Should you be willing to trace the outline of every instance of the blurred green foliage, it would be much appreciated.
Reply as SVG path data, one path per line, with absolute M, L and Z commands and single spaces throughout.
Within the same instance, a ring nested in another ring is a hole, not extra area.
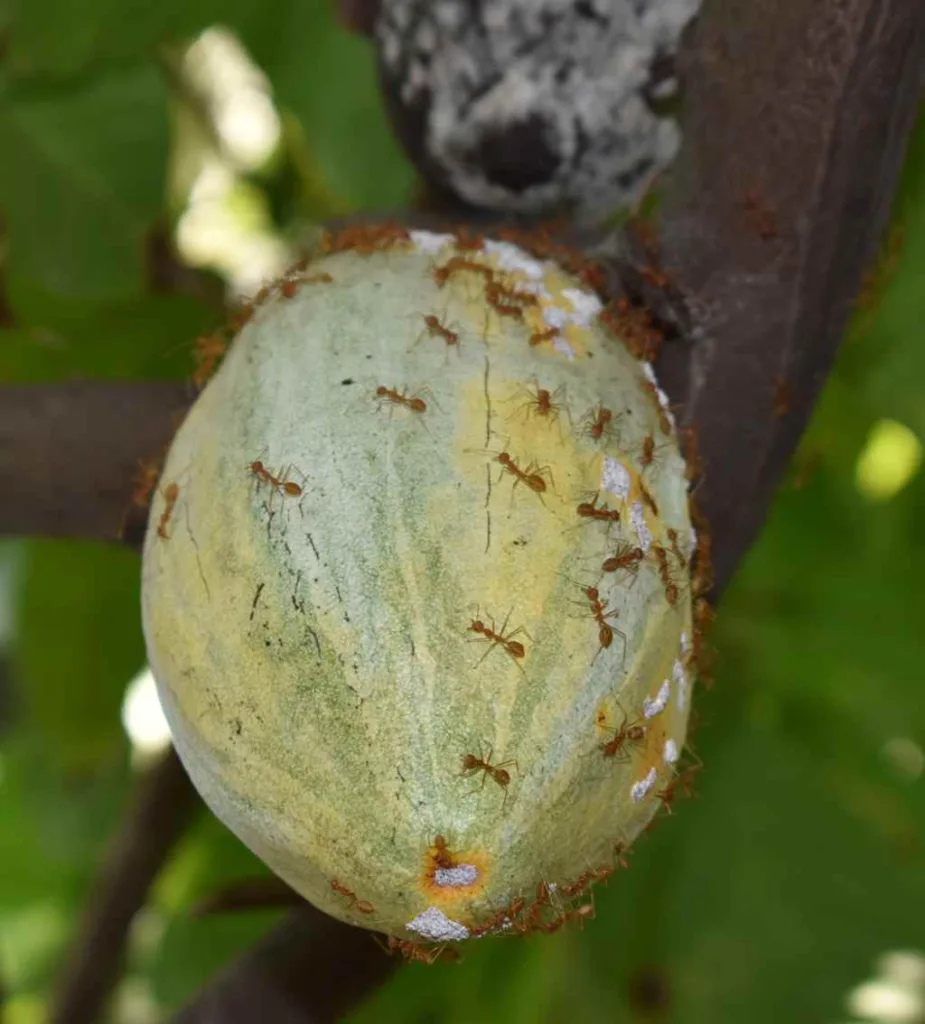
M 354 1022 L 672 1021 L 681 1024 L 842 1020 L 847 992 L 872 975 L 877 956 L 894 948 L 925 949 L 925 779 L 925 705 L 920 696 L 925 589 L 925 474 L 920 472 L 890 501 L 870 501 L 857 487 L 854 467 L 873 426 L 884 417 L 899 420 L 925 440 L 925 350 L 917 336 L 925 316 L 925 123 L 916 135 L 896 210 L 897 232 L 760 540 L 725 598 L 715 637 L 718 653 L 717 687 L 700 693 L 695 745 L 705 764 L 696 799 L 637 844 L 627 870 L 596 891 L 597 918 L 583 929 L 534 940 L 485 940 L 458 965 L 410 966 L 354 1016 Z M 363 207 L 396 208 L 407 201 L 413 177 L 384 124 L 369 44 L 346 35 L 322 0 L 94 0 L 0 1 L 0 280 L 9 316 L 0 315 L 0 380 L 188 375 L 191 340 L 220 315 L 197 291 L 157 284 L 155 234 L 172 229 L 186 199 L 168 198 L 172 162 L 181 158 L 176 127 L 194 100 L 166 70 L 178 47 L 214 22 L 232 27 L 268 79 L 285 124 L 282 145 L 264 169 L 241 174 L 264 196 L 281 238 L 294 237 L 304 219 Z M 0 969 L 10 1024 L 37 1022 L 105 842 L 123 810 L 133 777 L 118 711 L 126 684 L 143 663 L 136 557 L 102 545 L 10 541 L 0 545 L 0 650 L 10 667 L 12 695 L 0 703 Z M 274 922 L 271 913 L 192 919 L 189 908 L 225 880 L 257 876 L 266 870 L 213 819 L 202 818 L 164 871 L 134 931 L 128 975 L 146 1000 L 119 1000 L 116 1021 L 157 1021 Z

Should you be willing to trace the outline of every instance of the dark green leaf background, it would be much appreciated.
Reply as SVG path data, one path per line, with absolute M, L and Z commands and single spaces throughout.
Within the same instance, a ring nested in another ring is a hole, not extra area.
M 685 1024 L 848 1021 L 847 992 L 875 975 L 877 957 L 892 949 L 925 950 L 925 779 L 887 753 L 925 748 L 925 702 L 922 698 L 925 606 L 925 474 L 920 472 L 890 501 L 872 502 L 857 489 L 854 467 L 873 425 L 890 417 L 925 437 L 925 124 L 915 138 L 895 216 L 902 234 L 850 336 L 765 530 L 724 601 L 715 634 L 719 662 L 715 690 L 700 693 L 695 744 L 705 764 L 696 796 L 634 848 L 630 866 L 596 891 L 597 917 L 582 930 L 530 940 L 485 940 L 458 965 L 407 968 L 352 1018 L 359 1022 L 675 1022 Z M 66 380 L 77 376 L 164 378 L 189 373 L 191 340 L 221 315 L 202 289 L 155 287 L 152 239 L 172 226 L 168 185 L 176 96 L 164 70 L 164 53 L 216 22 L 232 27 L 267 76 L 288 125 L 283 163 L 254 178 L 290 236 L 305 215 L 402 206 L 414 180 L 383 119 L 370 47 L 337 27 L 329 4 L 320 0 L 172 0 L 0 1 L 0 380 Z M 8 992 L 5 1023 L 40 1022 L 50 984 L 101 852 L 129 793 L 132 773 L 119 713 L 125 686 L 145 660 L 138 618 L 138 562 L 132 554 L 102 545 L 23 541 L 0 545 L 0 649 L 10 682 L 0 701 L 0 986 Z M 146 1018 L 120 999 L 113 1020 L 158 1021 L 275 920 L 271 913 L 192 920 L 188 909 L 222 882 L 265 871 L 216 821 L 203 817 L 165 869 L 132 937 L 129 978 L 146 993 Z

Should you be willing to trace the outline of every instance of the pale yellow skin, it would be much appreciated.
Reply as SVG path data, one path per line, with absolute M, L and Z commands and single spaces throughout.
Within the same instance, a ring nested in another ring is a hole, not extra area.
M 306 274 L 330 273 L 334 283 L 304 283 L 291 299 L 275 293 L 258 309 L 177 434 L 154 502 L 144 555 L 143 611 L 150 660 L 180 756 L 213 811 L 298 892 L 334 916 L 409 940 L 459 938 L 544 881 L 561 886 L 614 862 L 614 843 L 628 845 L 653 816 L 672 777 L 665 742 L 684 747 L 691 673 L 683 667 L 691 629 L 690 586 L 675 558 L 681 595 L 670 605 L 651 549 L 637 575 L 600 573 L 601 563 L 621 540 L 638 546 L 640 513 L 654 542 L 669 549 L 666 529 L 674 527 L 685 555 L 691 549 L 687 491 L 677 443 L 660 429 L 658 405 L 636 360 L 599 326 L 566 326 L 558 343 L 528 344 L 531 334 L 577 308 L 561 291 L 580 287 L 548 264 L 531 274 L 545 296 L 522 322 L 489 309 L 480 275 L 460 271 L 439 288 L 431 272 L 453 253 L 422 235 L 425 252 L 406 247 L 375 255 L 338 254 L 314 261 Z M 468 865 L 467 884 L 434 885 L 433 843 L 443 835 L 454 863 Z M 607 759 L 601 748 L 625 718 L 645 725 L 645 740 Z M 586 588 L 593 586 L 624 637 L 603 648 Z M 605 458 L 620 460 L 631 488 L 625 500 L 601 486 Z M 461 769 L 466 753 L 506 766 L 508 785 Z M 248 466 L 256 460 L 303 490 L 299 496 L 260 483 Z M 590 501 L 622 513 L 619 525 L 581 518 L 575 508 Z M 523 645 L 523 658 L 470 629 L 474 620 Z M 435 314 L 459 336 L 452 346 L 425 329 L 424 315 Z M 614 411 L 613 427 L 596 440 L 589 431 L 599 403 Z M 521 482 L 496 459 L 503 452 L 546 484 Z M 379 386 L 420 397 L 417 411 L 375 395 Z M 156 530 L 171 481 L 180 489 L 162 538 Z M 535 404 L 536 386 L 550 390 L 560 409 L 544 416 Z M 439 907 L 436 929 L 407 926 L 427 907 Z M 656 460 L 640 477 L 642 438 L 656 440 Z M 656 501 L 659 517 L 640 502 L 640 480 Z M 464 256 L 497 267 L 497 258 L 469 252 Z M 644 700 L 662 699 L 645 719 Z

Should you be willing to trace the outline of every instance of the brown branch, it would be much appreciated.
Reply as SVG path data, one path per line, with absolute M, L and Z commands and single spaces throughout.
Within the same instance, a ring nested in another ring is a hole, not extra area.
M 373 35 L 381 0 L 337 0 L 337 14 L 342 23 L 353 32 L 363 35 Z
M 126 939 L 133 918 L 145 901 L 152 882 L 201 806 L 198 796 L 174 752 L 170 751 L 142 777 L 133 804 L 120 825 L 87 903 L 87 909 L 60 980 L 49 1019 L 52 1024 L 93 1024 L 101 1019 L 104 1006 L 121 973 Z
M 398 964 L 378 947 L 369 932 L 342 924 L 307 905 L 293 913 L 283 923 L 209 984 L 190 1005 L 173 1018 L 174 1024 L 249 1024 L 262 1020 L 280 1024 L 326 1024 L 339 1019 L 384 983 Z
M 124 525 L 126 542 L 138 544 L 147 514 L 130 515 L 133 483 L 140 459 L 157 459 L 171 439 L 193 396 L 188 386 L 173 383 L 103 382 L 85 381 L 65 384 L 0 386 L 0 534 L 118 540 Z
M 676 170 L 663 195 L 658 229 L 661 263 L 687 301 L 680 304 L 650 292 L 648 296 L 666 319 L 679 325 L 681 340 L 665 346 L 658 370 L 663 386 L 684 409 L 683 420 L 695 425 L 708 463 L 698 497 L 714 532 L 717 580 L 724 583 L 760 529 L 775 490 L 808 419 L 843 334 L 866 267 L 873 258 L 887 218 L 921 92 L 925 67 L 925 6 L 903 0 L 714 0 L 708 2 L 685 55 L 684 146 Z

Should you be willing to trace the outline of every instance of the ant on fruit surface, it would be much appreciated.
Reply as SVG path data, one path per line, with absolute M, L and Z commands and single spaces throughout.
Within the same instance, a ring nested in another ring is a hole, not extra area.
M 479 639 L 489 640 L 490 645 L 474 667 L 478 666 L 497 646 L 504 650 L 516 663 L 525 657 L 525 647 L 521 642 L 512 638 L 522 634 L 528 639 L 533 640 L 522 626 L 509 633 L 505 632 L 512 610 L 510 609 L 500 629 L 495 631 L 493 621 L 488 625 L 478 616 L 471 621 L 467 631 L 479 634 Z
M 564 394 L 566 385 L 561 385 L 553 392 L 539 386 L 538 382 L 535 377 L 531 388 L 520 384 L 510 399 L 525 398 L 508 418 L 523 413 L 527 421 L 533 418 L 541 418 L 550 424 L 558 422 L 560 414 L 564 408 L 567 416 L 569 411 L 559 400 Z
M 167 532 L 167 526 L 171 518 L 179 496 L 179 484 L 175 481 L 166 485 L 162 492 L 165 500 L 165 507 L 158 521 L 157 532 L 158 537 L 165 540 L 170 536 Z
M 265 484 L 269 485 L 274 492 L 291 497 L 300 497 L 303 493 L 302 486 L 290 480 L 282 479 L 286 469 L 281 470 L 278 475 L 274 475 L 264 464 L 261 460 L 254 460 L 246 467 L 256 480 L 258 485 Z
M 507 790 L 511 780 L 511 776 L 508 767 L 512 767 L 519 770 L 516 760 L 510 759 L 494 765 L 491 764 L 492 749 L 490 747 L 487 755 L 483 758 L 470 753 L 465 754 L 462 758 L 462 766 L 461 777 L 468 778 L 482 772 L 482 784 L 478 791 L 482 791 L 486 778 L 491 777 L 504 792 L 504 801 L 501 808 L 506 804 Z
M 453 275 L 460 272 L 469 272 L 483 277 L 487 285 L 493 284 L 495 272 L 493 268 L 483 263 L 461 256 L 453 256 L 446 263 L 434 268 L 433 273 L 434 280 L 438 287 L 442 288 Z
M 625 635 L 621 630 L 607 622 L 608 618 L 618 617 L 619 611 L 615 609 L 608 610 L 600 595 L 598 587 L 594 586 L 579 586 L 582 592 L 587 600 L 591 614 L 598 626 L 598 634 L 599 648 L 592 661 L 596 660 L 602 651 L 611 648 L 615 633 L 623 640 L 623 658 L 625 661 L 626 645 L 627 641 Z
M 341 883 L 336 878 L 331 880 L 330 884 L 332 889 L 337 893 L 345 898 L 351 907 L 361 913 L 370 914 L 375 912 L 375 907 L 371 902 L 359 899 L 354 892 Z
M 631 721 L 624 712 L 622 724 L 615 730 L 603 725 L 598 721 L 599 726 L 613 732 L 612 738 L 605 743 L 600 744 L 599 748 L 604 758 L 612 758 L 622 763 L 626 763 L 630 757 L 629 746 L 637 746 L 645 741 L 646 727 L 642 718 Z
M 620 510 L 612 509 L 605 505 L 598 505 L 599 492 L 595 492 L 592 500 L 579 503 L 576 507 L 576 514 L 582 519 L 602 522 L 613 524 L 620 521 Z
M 538 465 L 536 461 L 531 461 L 526 467 L 520 467 L 512 456 L 507 451 L 503 451 L 492 459 L 502 466 L 502 477 L 505 472 L 515 478 L 511 498 L 512 502 L 518 484 L 523 483 L 543 501 L 542 495 L 547 491 L 547 477 L 550 485 L 554 485 L 551 471 L 548 467 Z
M 529 346 L 535 347 L 545 342 L 552 342 L 561 336 L 561 330 L 557 327 L 551 327 L 542 331 L 534 331 L 529 338 Z
M 420 944 L 400 939 L 390 935 L 387 939 L 387 953 L 398 953 L 410 962 L 417 962 L 433 965 L 438 959 L 455 960 L 459 959 L 459 953 L 455 950 L 447 948 L 445 945 L 430 949 Z
M 425 331 L 430 337 L 441 338 L 445 343 L 447 347 L 458 346 L 459 340 L 459 332 L 451 330 L 440 318 L 433 314 L 428 314 L 424 316 Z
M 631 575 L 637 576 L 641 562 L 645 559 L 645 554 L 642 548 L 632 545 L 627 542 L 620 542 L 613 554 L 604 561 L 601 566 L 601 571 L 605 573 L 626 572 Z
M 614 416 L 613 411 L 599 403 L 586 414 L 582 421 L 582 435 L 589 437 L 594 441 L 609 440 L 612 435 L 612 427 Z

